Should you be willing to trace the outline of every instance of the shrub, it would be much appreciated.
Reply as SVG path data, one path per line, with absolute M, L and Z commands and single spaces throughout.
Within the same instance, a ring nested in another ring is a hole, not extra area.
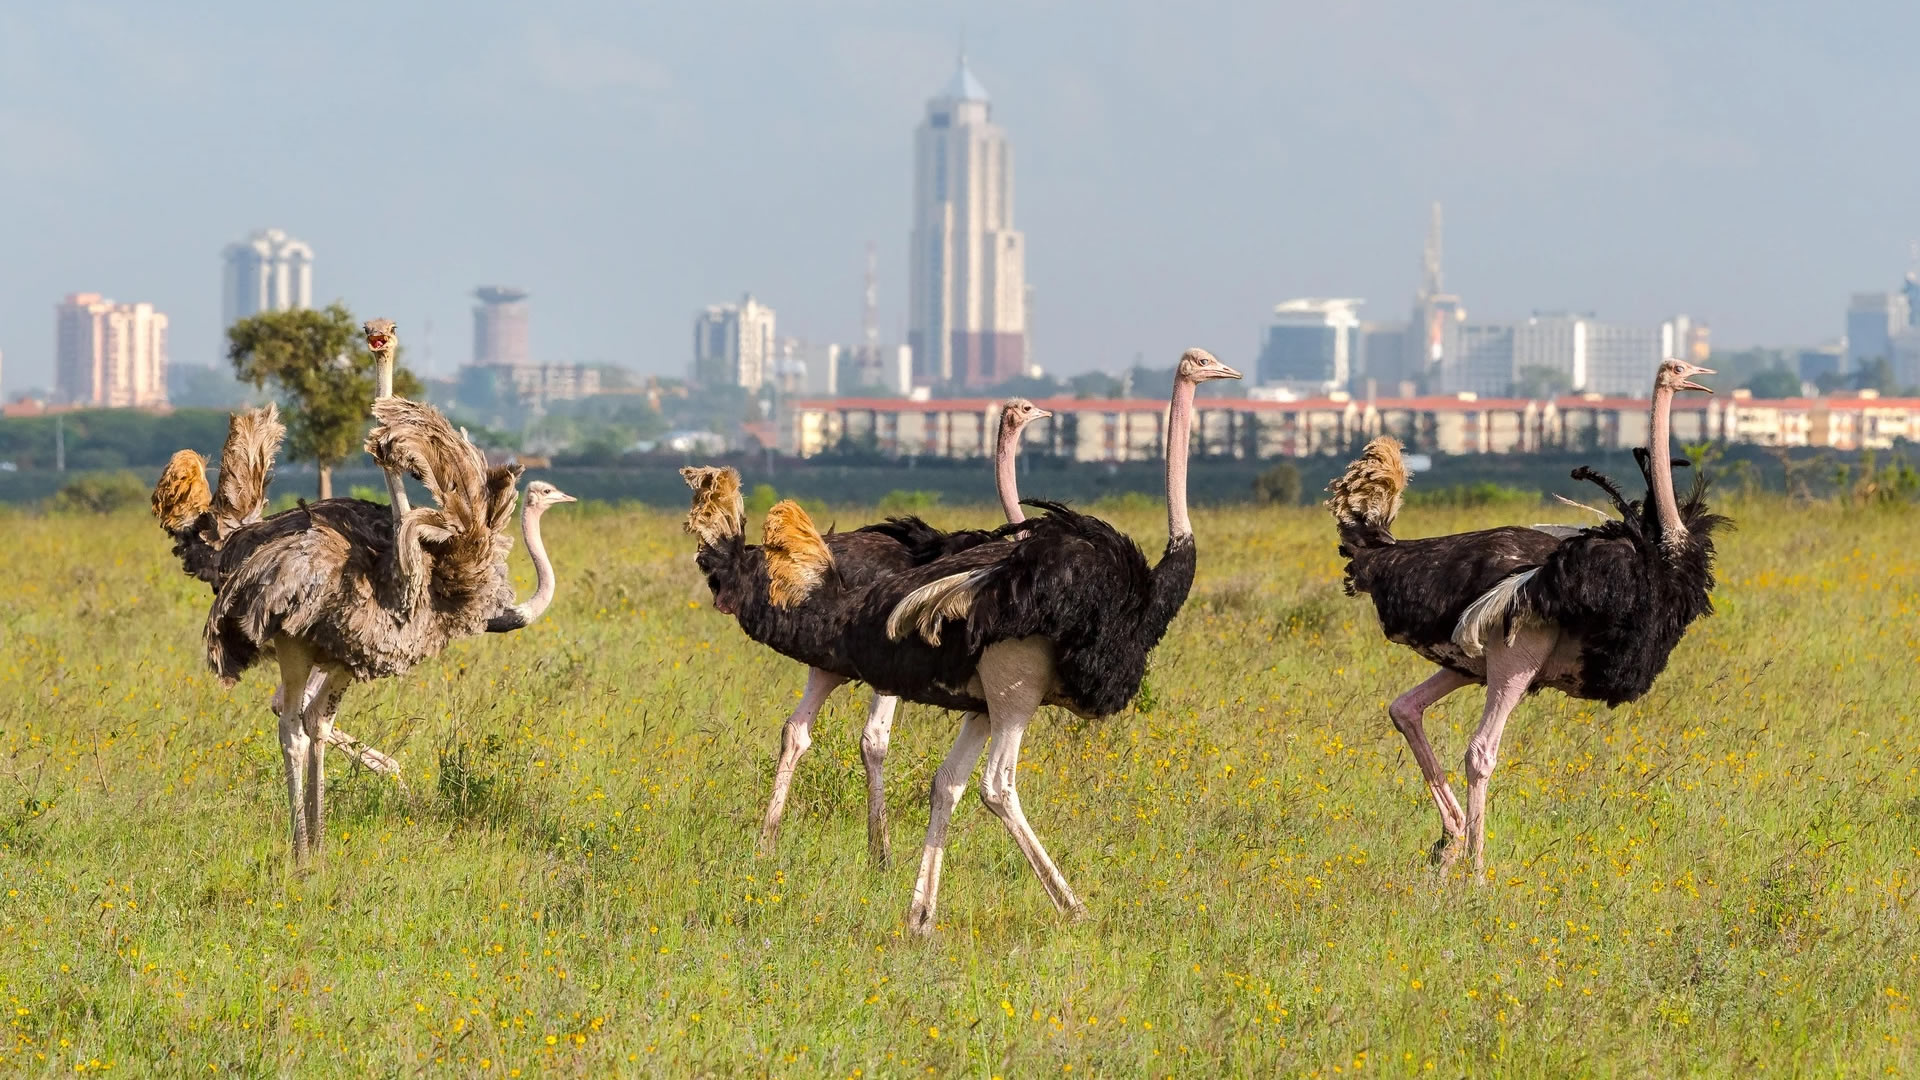
M 83 474 L 65 485 L 51 500 L 51 508 L 59 511 L 105 513 L 145 504 L 149 498 L 147 487 L 138 476 L 126 471 Z
M 1263 505 L 1296 506 L 1299 502 L 1302 490 L 1302 480 L 1298 467 L 1290 462 L 1280 462 L 1266 469 L 1257 475 L 1253 482 L 1253 493 L 1256 502 Z
M 779 501 L 778 491 L 770 484 L 760 483 L 753 487 L 745 502 L 746 511 L 750 514 L 763 514 Z
M 1409 505 L 1433 507 L 1476 508 L 1495 506 L 1536 506 L 1541 500 L 1540 493 L 1486 481 L 1476 483 L 1424 491 L 1407 491 L 1406 501 Z
M 941 499 L 941 493 L 937 491 L 911 490 L 892 490 L 880 499 L 878 509 L 884 515 L 922 513 L 938 505 Z

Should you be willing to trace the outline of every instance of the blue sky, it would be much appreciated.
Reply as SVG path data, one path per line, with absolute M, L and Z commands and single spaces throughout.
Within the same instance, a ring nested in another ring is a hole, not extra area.
M 317 293 L 399 321 L 416 363 L 430 322 L 434 366 L 444 374 L 469 354 L 471 287 L 497 281 L 533 291 L 533 347 L 541 358 L 681 372 L 696 308 L 750 290 L 778 310 L 782 331 L 830 341 L 858 333 L 864 243 L 878 242 L 886 335 L 903 331 L 912 131 L 928 98 L 949 76 L 960 33 L 1016 149 L 1018 225 L 1028 234 L 1037 359 L 1058 372 L 1170 360 L 1189 344 L 1250 364 L 1270 305 L 1291 295 L 1361 295 L 1370 318 L 1400 317 L 1413 290 L 1428 200 L 1446 202 L 1448 282 L 1477 317 L 1569 308 L 1646 322 L 1680 310 L 1711 323 L 1720 344 L 1810 342 L 1838 335 L 1848 291 L 1894 285 L 1920 232 L 1920 5 L 1904 0 L 1790 4 L 1765 0 L 1230 3 L 898 2 L 467 3 L 12 3 L 0 5 L 0 342 L 9 392 L 50 382 L 53 302 L 70 290 L 155 302 L 171 315 L 176 363 L 219 355 L 219 248 L 257 226 L 282 226 L 315 247 Z

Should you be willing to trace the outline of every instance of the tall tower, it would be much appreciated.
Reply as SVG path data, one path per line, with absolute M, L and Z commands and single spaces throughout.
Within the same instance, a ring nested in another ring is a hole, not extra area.
M 528 293 L 519 289 L 501 286 L 481 286 L 472 294 L 480 302 L 474 307 L 473 364 L 478 366 L 526 367 L 530 362 Z
M 956 382 L 972 387 L 988 386 L 1024 372 L 1026 359 L 1024 236 L 1013 227 L 1012 153 L 1003 130 L 991 122 L 989 95 L 969 70 L 963 53 L 951 81 L 927 105 L 926 118 L 915 133 L 915 215 L 910 247 L 909 341 L 915 386 Z
M 1405 340 L 1406 358 L 1404 375 L 1408 378 L 1420 381 L 1437 374 L 1458 350 L 1458 325 L 1465 315 L 1458 296 L 1445 292 L 1443 270 L 1443 216 L 1441 202 L 1431 204 L 1429 224 L 1423 249 L 1421 278 Z
M 868 241 L 866 248 L 866 261 L 863 318 L 863 331 L 864 343 L 868 349 L 875 349 L 879 344 L 879 324 L 877 282 L 877 256 L 875 243 Z

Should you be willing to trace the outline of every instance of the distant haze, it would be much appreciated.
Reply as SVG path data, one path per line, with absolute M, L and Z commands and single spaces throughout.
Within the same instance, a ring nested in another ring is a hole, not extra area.
M 1920 5 L 1908 0 L 1822 4 L 1737 0 L 1587 2 L 1037 3 L 493 3 L 161 4 L 108 1 L 0 7 L 0 341 L 8 390 L 50 384 L 54 301 L 71 290 L 153 302 L 171 316 L 174 363 L 212 361 L 220 353 L 219 249 L 256 227 L 281 227 L 314 247 L 316 299 L 396 318 L 417 367 L 430 320 L 434 366 L 444 375 L 470 355 L 472 288 L 497 283 L 531 291 L 533 356 L 683 373 L 696 309 L 750 291 L 777 310 L 779 331 L 825 342 L 859 335 L 864 242 L 879 243 L 883 336 L 903 337 L 913 127 L 950 73 L 961 37 L 1015 150 L 1016 222 L 1028 237 L 1036 360 L 1057 373 L 1170 361 L 1188 344 L 1249 365 L 1271 305 L 1294 295 L 1364 296 L 1370 319 L 1403 318 L 1415 285 L 1428 201 L 1445 201 L 1447 284 L 1477 317 L 1571 308 L 1644 323 L 1681 310 L 1713 325 L 1716 344 L 1811 342 L 1838 336 L 1849 291 L 1894 286 L 1920 233 Z

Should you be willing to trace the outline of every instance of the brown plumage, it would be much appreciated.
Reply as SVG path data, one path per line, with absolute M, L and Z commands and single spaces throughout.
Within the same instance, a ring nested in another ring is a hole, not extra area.
M 745 516 L 744 503 L 740 490 L 740 475 L 731 468 L 703 467 L 686 467 L 681 470 L 682 477 L 693 491 L 692 505 L 684 526 L 685 531 L 697 537 L 703 547 L 719 546 L 744 530 Z
M 228 435 L 222 450 L 218 482 L 213 494 L 211 508 L 218 537 L 224 538 L 243 526 L 260 520 L 266 506 L 266 493 L 271 477 L 274 461 L 286 432 L 273 403 L 234 414 L 230 417 Z
M 209 510 L 213 501 L 207 480 L 203 458 L 194 451 L 184 448 L 174 454 L 163 471 L 151 498 L 152 511 L 168 533 L 184 529 Z
M 833 556 L 824 539 L 799 504 L 791 500 L 785 500 L 768 509 L 763 526 L 763 548 L 766 554 L 770 602 L 779 607 L 788 607 L 804 599 L 818 586 L 833 563 Z
M 1391 527 L 1402 504 L 1402 495 L 1409 479 L 1401 454 L 1401 443 L 1391 436 L 1379 436 L 1369 442 L 1359 458 L 1327 487 L 1333 496 L 1326 503 L 1336 520 L 1344 551 L 1347 546 L 1365 546 L 1369 542 L 1392 542 Z

